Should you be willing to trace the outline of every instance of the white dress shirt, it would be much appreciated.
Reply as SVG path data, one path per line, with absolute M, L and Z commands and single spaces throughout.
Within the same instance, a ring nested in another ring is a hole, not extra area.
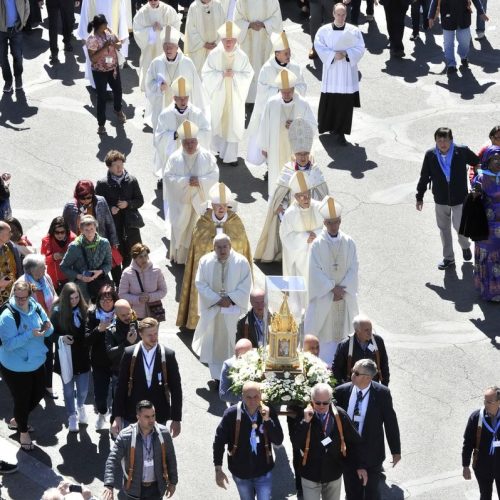
M 152 380 L 152 375 L 154 367 L 154 362 L 157 346 L 148 351 L 142 345 L 143 361 L 144 367 L 148 388 L 152 387 L 151 386 Z
M 359 419 L 358 431 L 360 435 L 362 435 L 363 427 L 367 409 L 369 396 L 368 392 L 370 391 L 371 385 L 366 388 L 362 390 L 363 399 L 360 405 L 359 410 L 360 416 L 355 418 Z M 357 386 L 353 385 L 352 391 L 350 396 L 348 408 L 347 412 L 352 421 L 354 422 L 354 409 L 356 404 L 357 396 L 358 391 L 360 390 Z

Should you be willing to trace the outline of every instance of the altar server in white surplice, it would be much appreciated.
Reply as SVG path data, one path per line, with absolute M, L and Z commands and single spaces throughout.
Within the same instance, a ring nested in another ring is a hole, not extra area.
M 312 332 L 320 339 L 320 356 L 330 367 L 338 344 L 350 334 L 353 319 L 358 313 L 357 295 L 358 291 L 358 262 L 355 242 L 348 235 L 339 230 L 341 222 L 341 207 L 332 197 L 328 196 L 323 199 L 319 209 L 324 220 L 324 227 L 311 246 L 308 279 L 308 297 L 309 303 L 305 318 L 305 333 Z
M 173 153 L 169 158 L 163 174 L 163 195 L 165 210 L 165 219 L 171 226 L 169 259 L 173 262 L 180 264 L 185 264 L 191 240 L 193 229 L 197 220 L 206 210 L 206 203 L 210 189 L 219 180 L 219 170 L 214 156 L 207 150 L 199 146 L 197 138 L 198 129 L 196 125 L 189 121 L 184 121 L 177 131 L 183 147 Z
M 318 111 L 319 133 L 331 132 L 337 135 L 340 144 L 347 145 L 345 134 L 351 134 L 353 107 L 360 107 L 359 88 L 358 64 L 365 51 L 365 46 L 362 34 L 357 27 L 346 23 L 346 6 L 338 2 L 334 8 L 334 22 L 323 26 L 318 30 L 314 42 L 314 47 L 323 64 L 322 75 L 321 94 Z
M 222 40 L 209 55 L 202 70 L 203 84 L 210 99 L 211 107 L 212 131 L 212 147 L 219 155 L 223 163 L 233 166 L 237 166 L 238 156 L 238 144 L 243 138 L 245 122 L 245 101 L 253 75 L 253 69 L 246 54 L 237 45 L 237 40 L 239 29 L 233 22 L 227 21 L 217 30 Z
M 95 15 L 104 14 L 108 22 L 108 29 L 120 40 L 122 44 L 120 52 L 124 57 L 128 57 L 129 36 L 127 16 L 127 0 L 82 0 L 80 19 L 77 34 L 78 38 L 85 42 L 90 34 L 87 31 L 88 23 L 92 21 Z M 91 69 L 91 64 L 87 48 L 85 43 L 83 43 L 83 50 L 86 58 L 85 77 L 94 89 L 95 87 Z
M 279 232 L 282 246 L 283 276 L 303 276 L 307 284 L 310 248 L 312 243 L 321 230 L 323 219 L 319 211 L 320 202 L 312 199 L 311 192 L 311 186 L 305 173 L 298 170 L 291 178 L 289 187 L 294 200 L 284 213 Z
M 259 165 L 265 161 L 265 159 L 256 143 L 262 115 L 263 111 L 268 99 L 276 95 L 279 91 L 279 87 L 276 83 L 276 79 L 282 69 L 288 69 L 296 76 L 295 89 L 303 98 L 305 96 L 307 88 L 300 65 L 291 59 L 291 51 L 286 33 L 284 32 L 278 34 L 274 33 L 271 37 L 274 52 L 262 67 L 258 77 L 257 90 L 253 112 L 248 127 L 249 141 L 248 139 L 247 161 L 255 165 Z
M 226 234 L 222 233 L 215 236 L 214 241 L 214 251 L 204 256 L 200 260 L 195 281 L 199 296 L 199 308 L 200 318 L 193 337 L 192 348 L 194 353 L 200 356 L 200 362 L 208 364 L 211 376 L 215 380 L 219 380 L 222 367 L 225 360 L 232 356 L 234 350 L 237 324 L 239 317 L 247 312 L 252 282 L 252 275 L 249 263 L 245 257 L 231 249 L 231 240 Z
M 248 56 L 255 73 L 253 81 L 246 101 L 254 104 L 256 95 L 257 79 L 261 69 L 264 64 L 270 57 L 272 50 L 271 35 L 274 33 L 281 33 L 283 29 L 282 17 L 280 7 L 279 0 L 237 0 L 235 8 L 234 20 L 241 30 L 239 40 L 242 49 Z
M 322 172 L 313 159 L 311 154 L 315 132 L 314 128 L 305 119 L 297 118 L 292 123 L 288 131 L 289 139 L 294 159 L 284 166 L 278 179 L 273 195 L 268 204 L 267 216 L 254 255 L 254 259 L 264 262 L 280 261 L 282 250 L 279 234 L 280 221 L 285 211 L 293 200 L 289 186 L 292 177 L 296 171 L 301 171 L 306 175 L 313 199 L 320 201 L 328 194 L 328 188 Z
M 225 22 L 226 18 L 222 5 L 216 0 L 195 0 L 190 6 L 187 14 L 184 43 L 184 53 L 191 58 L 197 70 L 200 75 L 204 63 L 208 55 L 216 46 L 219 40 L 217 29 Z
M 315 116 L 308 102 L 297 93 L 294 88 L 296 80 L 295 74 L 286 69 L 282 69 L 276 78 L 275 83 L 279 89 L 279 93 L 268 100 L 263 111 L 257 139 L 257 144 L 266 158 L 268 169 L 268 192 L 271 197 L 283 166 L 291 160 L 292 154 L 288 133 L 288 129 L 295 119 L 300 117 L 308 122 L 316 130 L 317 125 Z
M 209 149 L 211 139 L 210 126 L 209 122 L 201 110 L 189 102 L 189 97 L 192 89 L 189 81 L 185 78 L 181 76 L 172 82 L 173 102 L 160 113 L 154 133 L 154 144 L 155 148 L 154 167 L 154 172 L 156 176 L 161 177 L 167 161 L 171 154 L 181 146 L 181 140 L 177 132 L 178 129 L 183 122 L 188 120 L 196 125 L 198 129 L 197 139 L 199 144 L 205 148 Z
M 133 20 L 133 26 L 134 38 L 141 50 L 141 54 L 139 64 L 139 82 L 141 91 L 145 92 L 145 77 L 150 64 L 153 59 L 163 54 L 164 27 L 171 26 L 180 31 L 181 22 L 178 15 L 172 7 L 158 0 L 149 0 L 146 4 L 141 7 L 136 14 Z
M 181 33 L 174 28 L 167 26 L 164 31 L 163 49 L 164 53 L 153 60 L 148 69 L 145 82 L 147 99 L 145 117 L 145 122 L 151 124 L 154 131 L 156 127 L 158 116 L 164 108 L 171 104 L 173 96 L 171 85 L 180 75 L 190 81 L 192 87 L 191 96 L 191 102 L 203 111 L 208 118 L 209 110 L 200 78 L 192 61 L 184 55 L 178 46 Z

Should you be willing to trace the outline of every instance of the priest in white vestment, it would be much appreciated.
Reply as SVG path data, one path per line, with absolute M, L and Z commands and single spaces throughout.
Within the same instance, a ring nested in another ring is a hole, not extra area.
M 289 139 L 294 159 L 285 165 L 279 177 L 272 197 L 269 201 L 266 219 L 254 255 L 254 259 L 263 262 L 272 262 L 281 260 L 282 249 L 279 231 L 281 220 L 285 211 L 293 201 L 289 185 L 292 177 L 297 170 L 303 172 L 310 187 L 313 199 L 320 201 L 328 194 L 328 187 L 322 172 L 311 155 L 315 133 L 315 129 L 305 119 L 297 118 L 292 123 L 288 131 Z
M 154 133 L 154 145 L 155 149 L 154 164 L 154 172 L 156 176 L 162 178 L 164 169 L 167 161 L 171 154 L 181 146 L 181 140 L 177 132 L 178 129 L 183 122 L 188 120 L 196 125 L 198 130 L 197 137 L 199 144 L 209 150 L 211 138 L 210 124 L 203 112 L 198 108 L 189 102 L 189 96 L 192 90 L 190 82 L 185 78 L 181 76 L 172 82 L 173 102 L 160 113 Z
M 308 277 L 308 296 L 309 304 L 306 312 L 304 329 L 305 333 L 312 333 L 320 339 L 320 358 L 331 366 L 338 343 L 348 337 L 354 317 L 358 314 L 357 294 L 358 290 L 358 262 L 355 242 L 348 235 L 339 230 L 341 222 L 341 206 L 330 196 L 326 196 L 321 204 L 320 211 L 324 221 L 324 227 L 311 246 Z
M 268 192 L 271 197 L 277 181 L 284 165 L 291 161 L 292 153 L 288 133 L 288 129 L 295 119 L 300 117 L 308 122 L 316 130 L 317 125 L 315 116 L 308 102 L 294 91 L 296 75 L 287 69 L 282 69 L 276 78 L 275 82 L 279 89 L 279 93 L 268 100 L 263 111 L 257 140 L 257 144 L 266 158 L 268 169 Z
M 323 224 L 323 219 L 319 211 L 320 202 L 312 199 L 311 188 L 307 176 L 302 171 L 297 171 L 291 178 L 289 187 L 294 198 L 293 202 L 285 211 L 279 230 L 282 246 L 282 254 L 283 276 L 303 276 L 307 284 L 309 255 L 312 242 L 320 232 Z
M 264 64 L 270 57 L 272 50 L 271 35 L 274 33 L 281 33 L 283 29 L 282 17 L 279 0 L 237 0 L 235 8 L 234 19 L 241 31 L 239 41 L 242 49 L 248 56 L 254 72 L 254 77 L 246 102 L 254 103 L 256 95 L 257 79 L 261 69 Z
M 139 62 L 139 83 L 141 91 L 145 92 L 145 79 L 147 71 L 153 59 L 163 54 L 164 27 L 171 26 L 180 31 L 181 24 L 177 12 L 169 5 L 159 0 L 149 0 L 146 4 L 141 7 L 136 14 L 133 20 L 133 25 L 134 39 L 141 50 L 141 54 Z
M 232 21 L 226 21 L 218 30 L 221 40 L 217 47 L 210 53 L 202 70 L 203 84 L 209 96 L 211 105 L 212 133 L 212 147 L 218 154 L 223 163 L 233 166 L 238 166 L 238 143 L 242 140 L 245 127 L 245 101 L 253 75 L 253 69 L 246 54 L 237 45 L 237 40 L 239 29 Z
M 182 123 L 177 132 L 181 140 L 182 148 L 174 152 L 169 158 L 163 173 L 163 195 L 165 211 L 165 220 L 171 225 L 169 258 L 172 262 L 185 265 L 194 226 L 200 215 L 205 212 L 210 188 L 219 181 L 219 170 L 214 156 L 207 150 L 199 146 L 197 138 L 198 127 L 193 123 L 187 120 Z
M 245 256 L 231 249 L 231 241 L 228 235 L 222 233 L 215 236 L 214 241 L 214 251 L 204 256 L 200 259 L 195 282 L 199 297 L 199 308 L 200 318 L 193 337 L 192 348 L 194 353 L 200 357 L 200 362 L 208 364 L 211 376 L 214 380 L 219 380 L 224 361 L 233 355 L 238 318 L 247 312 L 252 284 L 252 276 L 250 266 Z
M 200 76 L 202 68 L 209 53 L 216 47 L 219 40 L 219 36 L 217 32 L 218 28 L 225 22 L 226 18 L 222 5 L 216 0 L 195 0 L 190 6 L 188 12 L 186 22 L 184 42 L 184 52 L 193 62 Z
M 258 78 L 256 99 L 251 118 L 248 127 L 248 134 L 249 136 L 247 154 L 247 161 L 252 164 L 259 165 L 263 163 L 265 159 L 256 143 L 263 110 L 269 98 L 277 95 L 279 91 L 279 87 L 276 83 L 276 79 L 281 70 L 286 68 L 296 76 L 295 89 L 302 97 L 305 97 L 307 86 L 304 79 L 301 66 L 296 62 L 291 59 L 291 51 L 286 33 L 283 32 L 279 34 L 274 33 L 271 38 L 274 52 L 262 67 Z
M 346 23 L 346 6 L 338 2 L 334 8 L 334 22 L 323 26 L 317 32 L 314 43 L 314 47 L 323 64 L 322 75 L 321 94 L 318 111 L 318 119 L 319 133 L 330 132 L 337 135 L 338 141 L 341 145 L 347 145 L 345 134 L 351 134 L 352 120 L 354 107 L 360 107 L 358 69 L 358 64 L 365 51 L 365 46 L 362 34 L 357 27 Z
M 220 0 L 221 5 L 222 5 L 226 21 L 227 20 L 233 21 L 234 19 L 234 15 L 235 11 L 236 3 L 237 0 Z
M 158 117 L 162 110 L 171 104 L 173 96 L 172 84 L 180 75 L 190 81 L 192 87 L 191 96 L 191 102 L 200 109 L 209 117 L 209 110 L 201 80 L 192 61 L 184 55 L 178 46 L 181 33 L 174 28 L 167 26 L 164 31 L 163 49 L 164 53 L 153 60 L 148 69 L 145 80 L 147 104 L 146 102 L 145 120 L 155 130 Z
M 85 77 L 93 88 L 96 88 L 92 74 L 91 63 L 86 45 L 86 41 L 89 35 L 87 31 L 88 24 L 92 21 L 95 15 L 103 14 L 108 22 L 108 30 L 112 32 L 121 41 L 122 45 L 119 51 L 123 57 L 128 57 L 129 33 L 129 29 L 127 17 L 127 0 L 82 0 L 79 25 L 77 31 L 77 36 L 83 43 L 83 50 L 86 58 L 85 73 Z

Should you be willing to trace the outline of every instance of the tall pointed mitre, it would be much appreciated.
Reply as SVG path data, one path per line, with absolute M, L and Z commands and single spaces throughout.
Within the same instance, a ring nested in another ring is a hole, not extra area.
M 323 199 L 319 208 L 320 214 L 325 220 L 334 219 L 341 217 L 342 209 L 341 205 L 337 202 L 336 203 L 335 199 L 331 196 L 326 195 Z

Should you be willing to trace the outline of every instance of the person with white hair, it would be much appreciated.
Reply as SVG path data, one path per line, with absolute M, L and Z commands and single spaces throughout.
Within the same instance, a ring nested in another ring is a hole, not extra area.
M 162 110 L 171 104 L 174 94 L 172 84 L 177 77 L 182 76 L 191 82 L 191 102 L 209 116 L 209 110 L 204 89 L 197 71 L 191 59 L 184 55 L 179 46 L 181 34 L 175 27 L 168 26 L 164 29 L 163 42 L 163 53 L 152 61 L 147 71 L 145 82 L 145 91 L 147 100 L 145 114 L 145 121 L 152 125 L 153 130 L 156 129 L 158 117 Z
M 297 171 L 290 180 L 289 187 L 294 200 L 284 213 L 279 231 L 281 242 L 283 249 L 282 255 L 283 259 L 283 276 L 303 276 L 306 282 L 308 278 L 308 269 L 311 244 L 320 233 L 323 219 L 319 210 L 320 202 L 312 199 L 311 190 L 311 185 L 307 176 L 302 171 Z M 315 332 L 315 330 L 307 329 L 304 331 Z
M 382 337 L 374 333 L 371 320 L 366 316 L 359 314 L 354 317 L 352 324 L 355 332 L 338 344 L 333 361 L 332 370 L 334 376 L 338 384 L 344 383 L 350 381 L 352 368 L 359 359 L 371 359 L 377 364 L 377 373 L 374 378 L 375 381 L 387 386 L 389 385 L 390 375 L 388 357 L 384 341 Z
M 300 118 L 308 122 L 315 131 L 317 127 L 317 122 L 309 103 L 294 91 L 297 78 L 294 73 L 285 68 L 281 70 L 276 78 L 275 83 L 279 89 L 279 93 L 269 98 L 263 110 L 256 143 L 261 150 L 262 154 L 266 159 L 268 168 L 268 191 L 271 196 L 282 167 L 292 159 L 292 152 L 288 132 L 291 125 L 295 119 Z
M 290 180 L 296 171 L 302 171 L 307 178 L 311 189 L 311 195 L 313 199 L 320 201 L 328 194 L 328 187 L 322 172 L 314 160 L 312 152 L 315 129 L 311 124 L 302 118 L 295 118 L 287 131 L 292 152 L 292 159 L 284 165 L 274 188 L 272 196 L 269 201 L 267 214 L 263 228 L 255 250 L 254 258 L 259 261 L 266 262 L 281 261 L 282 248 L 279 233 L 280 222 L 286 209 L 292 204 L 293 200 L 289 186 Z
M 231 238 L 226 234 L 222 233 L 215 236 L 213 243 L 214 251 L 206 255 L 200 259 L 195 281 L 199 296 L 200 314 L 200 319 L 194 333 L 192 345 L 193 352 L 199 356 L 202 363 L 207 363 L 209 367 L 211 376 L 218 384 L 224 361 L 234 353 L 236 325 L 240 316 L 247 311 L 252 283 L 252 275 L 251 268 L 245 256 L 231 249 Z
M 323 383 L 319 383 L 312 387 L 310 404 L 303 410 L 303 418 L 295 427 L 292 437 L 293 446 L 302 451 L 302 458 L 299 469 L 304 500 L 340 500 L 342 477 L 346 464 L 351 461 L 356 468 L 359 479 L 365 484 L 367 480 L 367 472 L 360 464 L 361 460 L 360 437 L 353 425 L 347 413 L 333 403 L 333 393 L 330 385 Z
M 237 44 L 240 30 L 236 24 L 231 21 L 227 21 L 219 27 L 217 32 L 221 41 L 209 54 L 202 68 L 202 74 L 203 84 L 209 96 L 211 105 L 212 133 L 212 147 L 218 154 L 223 163 L 233 166 L 238 166 L 238 144 L 242 140 L 245 128 L 245 101 L 252 79 L 254 72 L 247 56 Z
M 326 364 L 331 365 L 338 343 L 348 336 L 353 319 L 358 313 L 357 295 L 358 291 L 358 262 L 355 242 L 348 235 L 340 231 L 342 208 L 338 202 L 331 196 L 327 196 L 322 201 L 319 209 L 323 222 L 323 229 L 311 246 L 308 273 L 308 305 L 305 318 L 305 331 L 314 332 L 320 340 L 320 357 Z
M 285 32 L 271 34 L 271 39 L 273 50 L 271 56 L 262 67 L 258 76 L 256 97 L 254 106 L 248 128 L 249 141 L 248 141 L 247 162 L 258 165 L 262 163 L 265 159 L 257 146 L 256 141 L 263 111 L 266 104 L 270 98 L 278 94 L 279 90 L 276 80 L 282 69 L 287 69 L 295 75 L 296 79 L 294 86 L 295 90 L 304 98 L 306 94 L 307 86 L 304 78 L 301 66 L 291 57 L 291 50 L 288 38 Z
M 195 123 L 185 120 L 176 131 L 183 147 L 174 152 L 168 160 L 163 173 L 163 196 L 165 211 L 165 219 L 171 228 L 169 259 L 178 264 L 185 264 L 190 246 L 193 229 L 199 216 L 203 214 L 210 190 L 219 180 L 219 170 L 214 156 L 207 150 L 198 145 L 198 128 Z

